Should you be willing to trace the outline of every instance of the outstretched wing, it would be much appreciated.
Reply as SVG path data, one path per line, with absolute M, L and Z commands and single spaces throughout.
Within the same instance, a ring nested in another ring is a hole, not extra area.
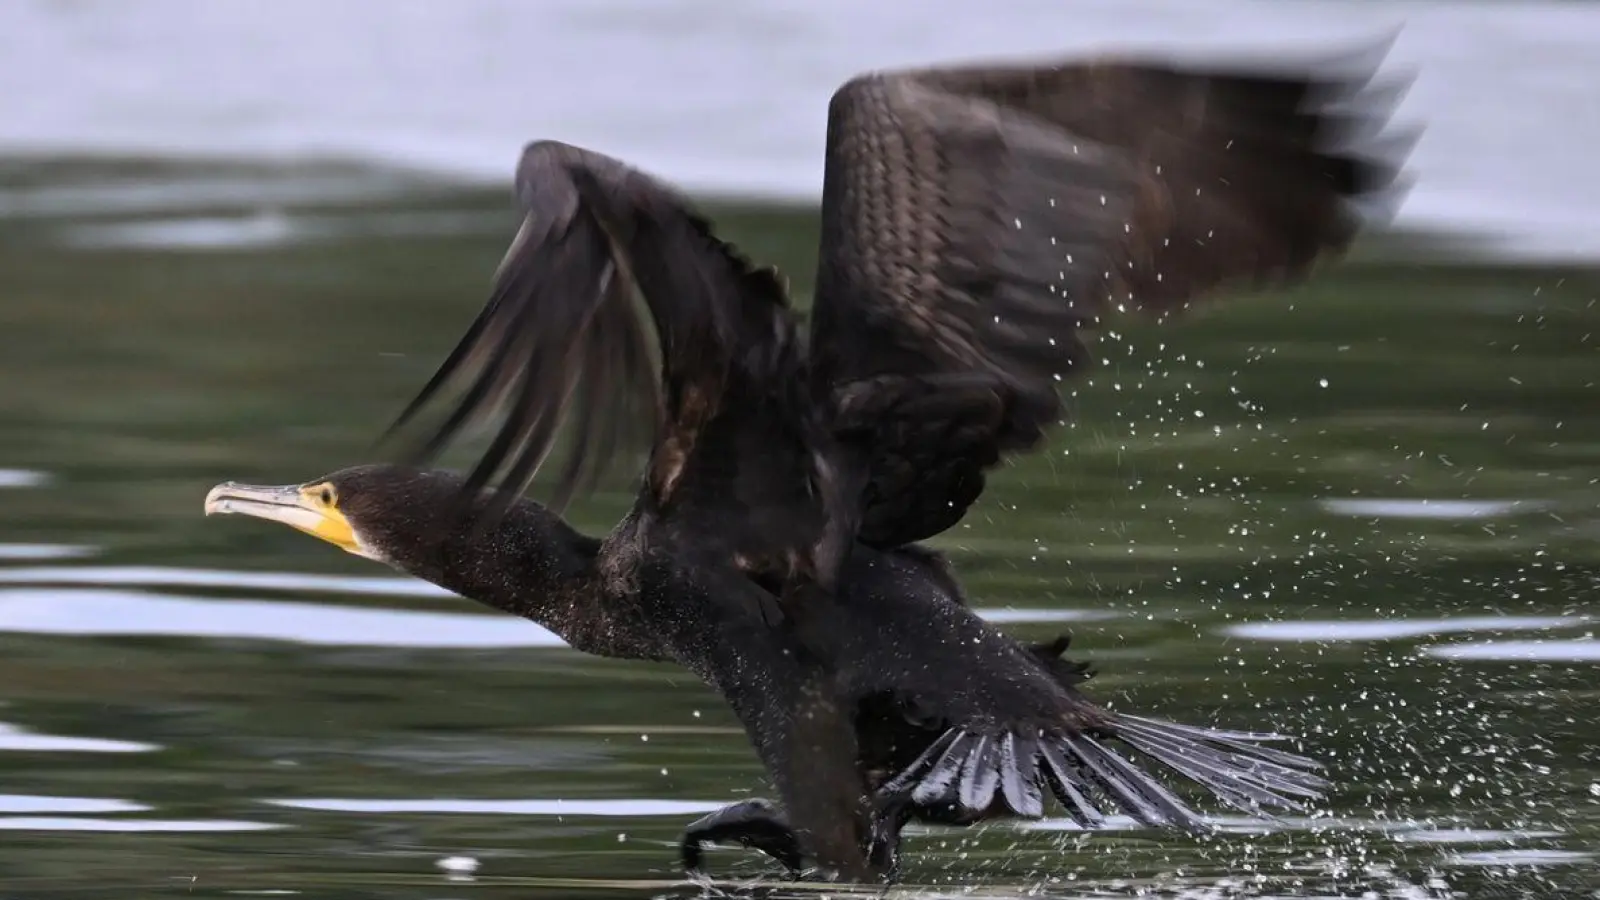
M 1006 453 L 1033 447 L 1062 413 L 1056 385 L 1089 358 L 1084 331 L 1106 312 L 1128 308 L 1168 312 L 1238 281 L 1256 287 L 1300 279 L 1318 257 L 1346 248 L 1363 220 L 1362 207 L 1393 196 L 1400 156 L 1379 137 L 1399 92 L 1373 90 L 1374 58 L 1294 71 L 1213 69 L 1134 61 L 1015 67 L 933 69 L 861 76 L 836 91 L 829 108 L 822 244 L 811 339 L 816 386 L 835 397 L 838 431 L 856 435 L 868 470 L 860 538 L 882 546 L 922 539 L 955 524 L 981 491 L 985 471 Z
M 571 416 L 572 448 L 556 485 L 555 505 L 561 506 L 592 481 L 639 430 L 655 427 L 647 481 L 651 498 L 667 503 L 704 426 L 716 415 L 727 386 L 768 377 L 757 368 L 771 364 L 789 314 L 783 286 L 774 271 L 754 269 L 669 187 L 611 157 L 551 140 L 527 145 L 516 172 L 516 193 L 527 215 L 494 279 L 491 298 L 456 347 L 394 425 L 407 423 L 454 378 L 467 384 L 446 418 L 429 432 L 414 456 L 431 458 L 465 426 L 498 417 L 498 429 L 469 477 L 468 492 L 496 483 L 502 504 L 525 489 L 552 450 L 562 421 Z M 643 299 L 654 324 L 654 343 L 637 300 Z M 659 368 L 651 354 L 653 344 L 660 352 Z

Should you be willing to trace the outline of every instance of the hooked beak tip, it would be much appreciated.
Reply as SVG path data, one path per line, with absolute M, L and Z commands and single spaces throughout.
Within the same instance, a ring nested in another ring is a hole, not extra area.
M 260 503 L 265 497 L 266 490 L 230 481 L 218 484 L 209 490 L 204 501 L 204 512 L 206 516 L 237 513 L 244 509 Z
M 207 493 L 204 503 L 204 515 L 209 516 L 216 514 L 228 512 L 226 495 L 229 488 L 233 486 L 233 482 L 226 482 L 215 486 Z

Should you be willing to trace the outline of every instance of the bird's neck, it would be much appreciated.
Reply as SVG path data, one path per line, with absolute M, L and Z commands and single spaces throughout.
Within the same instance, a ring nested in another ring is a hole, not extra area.
M 431 553 L 423 554 L 424 564 L 407 567 L 410 573 L 476 602 L 531 620 L 551 630 L 575 649 L 604 656 L 652 659 L 666 658 L 651 636 L 633 623 L 630 605 L 606 591 L 597 565 L 601 542 L 572 528 L 562 518 L 530 500 L 516 502 L 498 523 L 478 537 L 455 530 Z

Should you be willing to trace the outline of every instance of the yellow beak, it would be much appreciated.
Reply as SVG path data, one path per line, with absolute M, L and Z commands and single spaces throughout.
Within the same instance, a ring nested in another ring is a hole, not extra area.
M 237 514 L 279 522 L 309 534 L 355 555 L 368 556 L 345 515 L 338 509 L 336 496 L 325 483 L 276 486 L 260 486 L 226 482 L 213 487 L 205 498 L 204 514 Z

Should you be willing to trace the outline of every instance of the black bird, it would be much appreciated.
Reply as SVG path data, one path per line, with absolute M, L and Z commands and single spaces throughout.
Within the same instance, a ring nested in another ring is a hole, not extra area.
M 466 389 L 405 465 L 362 466 L 290 487 L 216 486 L 205 509 L 275 519 L 473 599 L 546 625 L 582 652 L 684 664 L 727 698 L 776 784 L 782 805 L 741 804 L 697 822 L 685 833 L 684 862 L 696 868 L 702 841 L 734 839 L 853 880 L 891 874 L 907 818 L 963 823 L 1001 816 L 1040 817 L 1046 790 L 1079 822 L 1096 825 L 1111 808 L 1152 826 L 1199 827 L 1201 820 L 1174 792 L 1109 748 L 1116 742 L 1244 810 L 1292 807 L 1325 787 L 1311 760 L 1261 745 L 1264 736 L 1159 722 L 1105 711 L 1077 689 L 1087 670 L 1059 658 L 1064 641 L 1027 648 L 972 615 L 943 558 L 918 544 L 959 522 L 1001 460 L 1036 447 L 1063 413 L 1056 385 L 1089 362 L 1086 329 L 1124 307 L 1165 314 L 1224 290 L 1296 282 L 1320 259 L 1344 251 L 1365 220 L 1394 201 L 1405 144 L 1383 135 L 1398 95 L 1375 82 L 1379 52 L 1319 64 L 1203 66 L 1128 58 L 1040 65 L 950 67 L 860 75 L 838 89 L 829 102 L 819 268 L 808 330 L 775 270 L 754 266 L 668 185 L 607 155 L 549 140 L 526 146 L 514 182 L 526 217 L 496 275 L 489 303 L 396 425 L 408 422 L 457 377 Z M 603 539 L 575 533 L 558 513 L 626 448 L 640 425 L 650 433 L 648 460 L 634 509 Z M 419 467 L 469 424 L 495 418 L 501 423 L 480 461 L 466 477 Z M 572 441 L 551 509 L 520 496 L 551 452 L 563 422 Z

